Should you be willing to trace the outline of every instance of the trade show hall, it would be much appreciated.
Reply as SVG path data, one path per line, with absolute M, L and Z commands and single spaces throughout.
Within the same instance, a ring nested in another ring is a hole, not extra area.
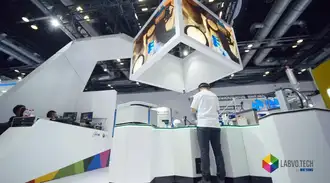
M 11 0 L 1 2 L 0 21 L 0 183 L 313 183 L 329 183 L 328 165 L 330 161 L 330 65 L 330 21 L 325 17 L 330 17 L 330 2 L 317 0 L 265 0 L 261 1 L 229 0 L 93 0 L 29 0 L 21 1 Z

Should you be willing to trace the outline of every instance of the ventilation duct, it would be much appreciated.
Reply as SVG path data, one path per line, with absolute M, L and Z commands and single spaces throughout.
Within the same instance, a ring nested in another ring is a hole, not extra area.
M 293 24 L 310 4 L 312 0 L 297 0 L 290 11 L 287 12 L 284 17 L 279 23 L 274 30 L 270 37 L 274 39 L 282 37 L 289 29 Z M 268 49 L 264 49 L 258 53 L 254 61 L 255 65 L 259 65 L 263 62 L 267 55 L 271 52 L 273 48 L 266 48 Z M 275 41 L 270 42 L 266 47 L 272 47 L 276 46 L 277 42 Z
M 263 23 L 264 27 L 258 31 L 254 39 L 257 40 L 253 43 L 254 47 L 259 47 L 262 45 L 259 42 L 265 39 L 271 31 L 275 25 L 278 21 L 281 16 L 288 6 L 290 4 L 291 0 L 277 0 L 268 14 Z M 258 50 L 250 50 L 249 52 L 245 54 L 242 62 L 245 67 L 249 62 L 256 52 Z
M 35 63 L 27 58 L 23 56 L 17 52 L 8 47 L 4 45 L 0 44 L 0 51 L 1 51 L 7 54 L 8 55 L 9 55 L 22 62 L 28 65 L 35 65 Z

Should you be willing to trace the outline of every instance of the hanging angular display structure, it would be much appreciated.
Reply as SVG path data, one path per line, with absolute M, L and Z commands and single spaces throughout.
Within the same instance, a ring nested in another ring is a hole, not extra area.
M 203 82 L 210 83 L 230 75 L 243 69 L 233 28 L 222 20 L 198 1 L 194 0 L 164 0 L 150 18 L 134 39 L 133 48 L 133 56 L 131 61 L 130 78 L 131 80 L 183 93 L 192 91 L 197 88 L 199 84 Z

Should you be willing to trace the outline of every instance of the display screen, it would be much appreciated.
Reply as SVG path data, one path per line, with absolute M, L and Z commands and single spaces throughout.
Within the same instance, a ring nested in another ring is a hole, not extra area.
M 202 44 L 207 46 L 219 53 L 225 57 L 238 63 L 239 63 L 239 53 L 237 48 L 237 44 L 235 38 L 234 32 L 232 27 L 224 23 L 197 4 L 194 0 L 182 0 L 183 13 L 184 21 L 184 30 L 185 34 L 194 39 Z
M 149 58 L 160 50 L 175 34 L 175 25 L 174 4 L 174 0 L 167 0 L 156 10 L 157 12 L 147 25 L 142 32 L 134 41 L 133 53 L 132 64 L 132 73 L 135 73 L 143 64 L 147 62 Z

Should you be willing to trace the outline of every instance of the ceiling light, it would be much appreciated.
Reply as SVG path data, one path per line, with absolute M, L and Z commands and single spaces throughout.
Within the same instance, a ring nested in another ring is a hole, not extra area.
M 231 77 L 234 77 L 234 74 L 231 74 Z
M 80 12 L 84 10 L 83 9 L 81 6 L 79 6 L 75 9 Z
M 18 80 L 22 80 L 22 76 L 21 78 L 19 75 Z
M 120 65 L 124 65 L 125 64 L 121 62 Z
M 107 72 L 109 70 L 106 68 L 104 68 L 104 72 Z
M 111 85 L 109 84 L 106 86 L 111 87 Z
M 297 48 L 298 46 L 297 45 L 293 45 L 292 48 Z
M 138 17 L 136 13 L 135 12 L 135 17 L 138 21 Z
M 139 2 L 143 2 L 145 0 L 139 0 Z
M 35 30 L 38 30 L 38 26 L 34 24 L 30 26 L 32 27 L 31 28 Z
M 87 15 L 85 15 L 84 18 L 85 20 L 89 20 L 91 18 Z
M 140 83 L 138 82 L 135 83 L 138 85 L 140 85 Z
M 265 75 L 267 75 L 271 72 L 269 71 L 267 71 L 266 70 Z
M 300 39 L 296 42 L 299 44 L 303 42 L 305 40 L 301 39 Z
M 222 17 L 222 13 L 224 12 L 220 11 L 219 16 L 220 19 Z
M 60 23 L 56 18 L 52 18 L 51 21 L 51 25 L 55 27 L 57 27 L 61 24 Z
M 121 62 L 121 60 L 119 59 L 117 59 L 117 62 Z
M 306 69 L 301 69 L 301 73 L 302 72 L 306 71 Z
M 24 76 L 27 74 L 25 73 L 20 73 Z
M 17 69 L 13 70 L 17 73 L 19 73 L 19 70 L 15 70 Z
M 298 72 L 299 75 L 303 73 L 302 72 Z
M 22 17 L 22 20 L 25 22 L 29 22 L 29 19 L 26 17 Z
M 213 0 L 209 0 L 210 3 L 215 1 Z
M 148 11 L 148 8 L 143 8 L 140 10 L 144 11 Z
M 189 54 L 188 50 L 184 50 L 183 53 L 184 56 L 187 56 Z
M 315 106 L 312 104 L 308 104 L 309 107 L 312 108 Z
M 264 74 L 263 77 L 266 77 L 268 75 Z
M 8 91 L 2 90 L 2 93 L 6 93 Z
M 251 50 L 245 50 L 246 54 L 247 53 Z
M 223 2 L 222 1 L 221 7 L 223 8 L 225 3 Z
M 251 48 L 253 47 L 253 44 L 250 44 L 246 47 Z

